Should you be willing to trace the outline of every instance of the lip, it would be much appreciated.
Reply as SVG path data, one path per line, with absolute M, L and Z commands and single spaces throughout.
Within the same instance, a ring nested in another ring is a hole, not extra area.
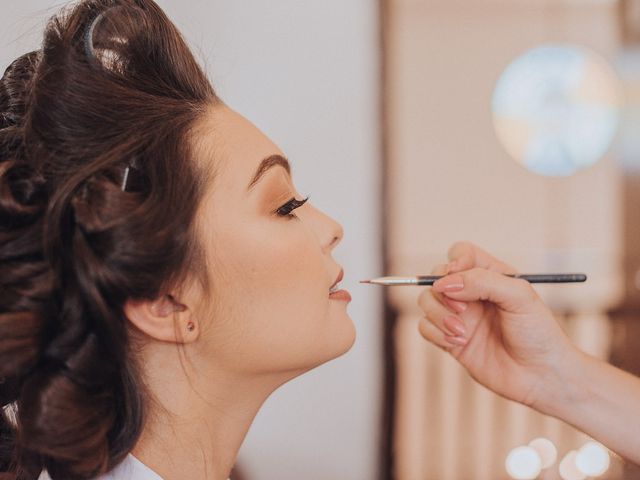
M 350 302 L 352 299 L 350 294 L 347 290 L 341 289 L 329 294 L 329 299 L 341 301 Z M 333 285 L 329 289 L 333 288 L 344 278 L 344 271 L 341 267 L 340 270 Z
M 344 276 L 344 272 L 343 268 L 341 268 L 335 281 L 330 287 L 330 289 L 334 287 L 336 285 L 342 280 Z
M 337 300 L 342 301 L 349 302 L 353 299 L 348 291 L 343 289 L 344 290 L 339 290 L 329 295 L 329 298 L 333 300 Z

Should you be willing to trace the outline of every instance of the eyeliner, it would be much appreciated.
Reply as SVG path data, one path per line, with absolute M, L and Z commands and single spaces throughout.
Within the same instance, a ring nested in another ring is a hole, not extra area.
M 445 276 L 419 275 L 406 277 L 395 276 L 381 277 L 368 280 L 361 280 L 360 283 L 373 284 L 387 286 L 416 285 L 421 286 L 431 286 L 436 281 Z M 587 276 L 581 273 L 561 273 L 559 274 L 510 274 L 504 275 L 509 277 L 522 279 L 532 283 L 567 283 L 586 282 Z

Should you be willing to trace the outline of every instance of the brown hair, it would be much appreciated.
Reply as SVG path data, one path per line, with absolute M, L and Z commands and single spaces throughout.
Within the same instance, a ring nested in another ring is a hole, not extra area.
M 123 460 L 141 433 L 146 403 L 143 384 L 131 351 L 123 309 L 126 299 L 154 299 L 192 274 L 198 249 L 194 233 L 194 216 L 207 177 L 197 170 L 191 149 L 192 128 L 208 106 L 220 101 L 176 28 L 152 0 L 85 0 L 51 18 L 47 26 L 41 49 L 19 57 L 7 69 L 0 82 L 0 396 L 3 408 L 0 423 L 0 473 L 0 478 L 35 479 L 45 467 L 53 480 L 87 479 L 106 472 Z

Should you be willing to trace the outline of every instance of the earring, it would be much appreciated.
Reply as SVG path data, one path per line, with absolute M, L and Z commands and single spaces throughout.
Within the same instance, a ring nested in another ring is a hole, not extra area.
M 188 321 L 187 328 L 190 332 L 194 330 L 195 329 L 195 325 L 194 323 L 190 321 L 189 323 Z

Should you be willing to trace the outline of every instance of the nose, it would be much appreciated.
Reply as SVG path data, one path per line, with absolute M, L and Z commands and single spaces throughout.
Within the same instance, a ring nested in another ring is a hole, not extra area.
M 320 242 L 323 253 L 330 253 L 340 242 L 344 236 L 344 229 L 338 222 L 310 204 L 307 213 L 310 223 Z
M 333 229 L 333 234 L 329 236 L 331 239 L 328 244 L 326 251 L 329 252 L 333 250 L 341 241 L 344 236 L 344 230 L 342 226 L 336 221 L 330 217 L 327 217 L 332 225 Z

